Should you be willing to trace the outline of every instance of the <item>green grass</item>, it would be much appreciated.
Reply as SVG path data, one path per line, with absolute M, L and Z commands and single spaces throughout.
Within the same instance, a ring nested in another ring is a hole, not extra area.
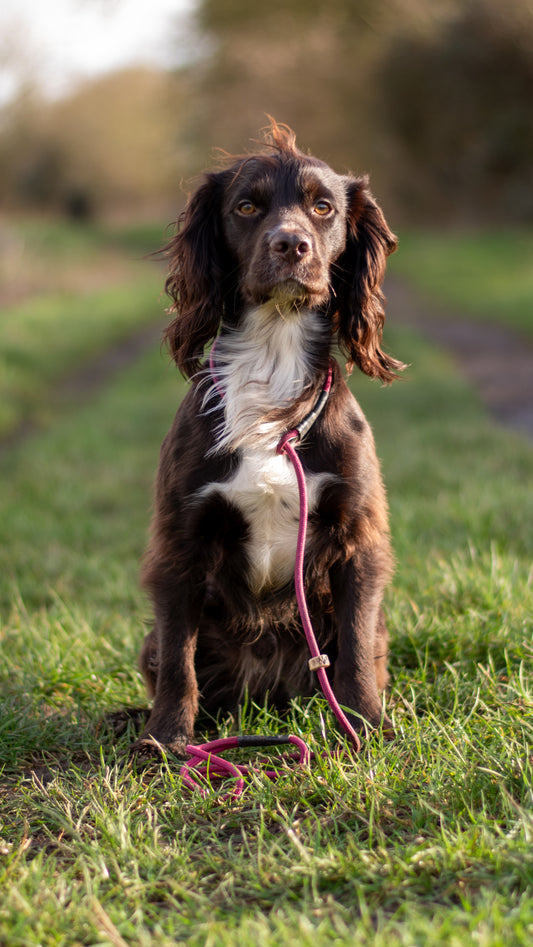
M 9 231 L 18 247 L 18 254 L 28 265 L 32 262 L 38 266 L 43 262 L 48 267 L 67 269 L 80 262 L 85 269 L 95 260 L 101 261 L 102 255 L 114 250 L 124 253 L 131 259 L 141 257 L 158 249 L 166 240 L 166 222 L 111 224 L 103 224 L 99 222 L 75 223 L 60 218 L 44 217 L 22 217 L 9 220 Z
M 81 296 L 73 294 L 49 297 L 25 302 L 4 312 L 0 329 L 0 435 L 6 436 L 22 421 L 38 423 L 49 408 L 51 395 L 61 378 L 74 378 L 77 370 L 111 346 L 129 338 L 134 331 L 148 325 L 162 323 L 163 304 L 158 299 L 160 276 L 152 273 L 142 276 L 133 287 L 115 287 Z
M 93 227 L 81 228 L 51 220 L 43 222 L 27 220 L 13 228 L 22 245 L 21 258 L 25 268 L 35 264 L 47 278 L 47 291 L 43 293 L 36 283 L 30 284 L 26 298 L 4 306 L 0 323 L 0 437 L 6 436 L 22 423 L 42 424 L 52 408 L 56 412 L 59 404 L 50 397 L 61 379 L 73 377 L 79 368 L 111 346 L 129 338 L 134 331 L 150 324 L 162 325 L 164 302 L 161 296 L 162 272 L 154 262 L 132 258 L 162 244 L 163 228 L 156 227 L 103 230 Z M 12 281 L 22 282 L 16 266 Z
M 49 409 L 57 375 L 85 353 L 78 322 L 56 311 L 42 336 L 49 363 L 39 376 L 39 348 L 25 327 L 48 301 L 35 300 L 36 306 L 21 309 L 19 350 L 33 367 L 19 389 L 5 389 L 19 418 L 38 409 L 49 426 L 0 456 L 0 943 L 9 947 L 220 945 L 409 947 L 530 945 L 533 935 L 532 680 L 533 536 L 532 448 L 519 437 L 492 426 L 472 390 L 454 371 L 448 358 L 410 332 L 387 333 L 387 348 L 413 364 L 403 380 L 386 389 L 355 376 L 353 385 L 374 429 L 388 487 L 397 571 L 386 601 L 391 642 L 389 709 L 398 732 L 395 742 L 368 739 L 359 758 L 323 756 L 335 743 L 335 728 L 321 698 L 294 703 L 287 720 L 262 707 L 244 706 L 238 720 L 218 720 L 218 732 L 297 732 L 319 754 L 309 771 L 288 771 L 274 784 L 257 774 L 239 801 L 224 800 L 220 785 L 205 800 L 183 788 L 175 760 L 151 771 L 137 771 L 126 758 L 131 733 L 113 737 L 102 724 L 105 713 L 146 702 L 136 659 L 150 613 L 136 581 L 148 525 L 151 491 L 159 447 L 185 386 L 155 346 L 91 400 Z M 104 349 L 113 334 L 154 319 L 160 305 L 143 278 L 93 295 L 92 332 L 85 337 L 90 352 Z M 57 228 L 58 255 L 78 252 Z M 84 298 L 73 300 L 87 315 L 91 306 Z M 142 233 L 125 238 L 140 246 Z M 80 261 L 94 251 L 79 247 Z
M 155 349 L 93 401 L 5 457 L 0 495 L 0 577 L 2 592 L 2 894 L 0 898 L 0 942 L 10 945 L 235 945 L 385 945 L 528 944 L 533 934 L 531 628 L 533 610 L 530 476 L 533 452 L 520 438 L 493 429 L 468 386 L 453 373 L 446 358 L 416 338 L 396 333 L 389 347 L 414 362 L 407 379 L 387 389 L 355 379 L 360 399 L 373 424 L 388 486 L 398 570 L 387 604 L 392 638 L 390 707 L 399 735 L 391 745 L 370 739 L 359 759 L 320 757 L 308 772 L 288 772 L 276 785 L 255 777 L 240 802 L 221 801 L 218 786 L 205 801 L 183 789 L 173 760 L 156 772 L 136 772 L 123 758 L 130 736 L 111 738 L 100 725 L 105 712 L 145 701 L 136 659 L 148 613 L 135 581 L 148 521 L 149 494 L 159 446 L 183 387 Z M 335 734 L 321 699 L 295 704 L 287 721 L 262 708 L 246 708 L 240 721 L 220 721 L 219 731 L 294 732 L 304 736 L 319 754 Z
M 401 233 L 399 251 L 390 260 L 390 272 L 407 278 L 416 288 L 457 312 L 489 321 L 493 321 L 531 336 L 533 332 L 532 302 L 533 298 L 533 233 L 529 231 L 503 231 L 494 232 L 411 232 Z

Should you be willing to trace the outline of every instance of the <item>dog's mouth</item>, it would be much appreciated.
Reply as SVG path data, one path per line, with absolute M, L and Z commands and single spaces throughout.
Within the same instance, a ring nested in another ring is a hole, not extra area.
M 291 277 L 280 281 L 273 286 L 270 293 L 270 297 L 275 301 L 291 301 L 296 303 L 300 301 L 304 301 L 310 296 L 310 287 L 304 282 L 294 277 Z
M 292 275 L 288 277 L 277 280 L 270 285 L 266 284 L 261 287 L 257 287 L 251 296 L 254 303 L 264 303 L 272 300 L 279 307 L 291 309 L 297 309 L 307 306 L 316 306 L 324 302 L 328 295 L 328 287 L 323 281 L 307 280 Z
M 314 307 L 324 303 L 327 299 L 329 294 L 329 290 L 327 282 L 323 280 L 302 280 L 297 278 L 291 277 L 276 284 L 272 289 L 270 298 L 277 302 L 283 302 L 297 308 L 303 305 Z

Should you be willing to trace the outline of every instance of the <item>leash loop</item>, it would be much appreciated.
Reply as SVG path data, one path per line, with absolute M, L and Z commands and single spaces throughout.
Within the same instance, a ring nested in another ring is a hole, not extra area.
M 275 761 L 281 765 L 285 763 L 295 763 L 302 766 L 307 765 L 311 759 L 311 752 L 305 742 L 299 736 L 291 735 L 245 735 L 222 738 L 200 745 L 187 745 L 186 750 L 190 758 L 181 766 L 180 775 L 186 784 L 193 790 L 197 790 L 205 798 L 209 793 L 204 782 L 212 777 L 233 777 L 236 781 L 231 791 L 223 796 L 222 800 L 232 797 L 237 799 L 242 793 L 245 785 L 244 776 L 257 771 L 256 767 L 231 762 L 218 755 L 223 751 L 234 748 L 245 747 L 264 747 L 282 745 L 294 745 L 299 753 L 282 755 Z M 268 769 L 263 772 L 271 780 L 277 779 L 280 773 L 278 769 Z

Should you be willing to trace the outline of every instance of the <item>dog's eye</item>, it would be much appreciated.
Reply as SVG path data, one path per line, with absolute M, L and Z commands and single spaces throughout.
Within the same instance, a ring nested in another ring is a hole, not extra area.
M 256 206 L 250 201 L 245 201 L 240 202 L 237 206 L 237 211 L 244 216 L 248 216 L 253 215 L 256 211 Z
M 315 203 L 313 210 L 316 214 L 320 216 L 326 216 L 331 213 L 333 209 L 331 204 L 325 200 L 320 200 Z

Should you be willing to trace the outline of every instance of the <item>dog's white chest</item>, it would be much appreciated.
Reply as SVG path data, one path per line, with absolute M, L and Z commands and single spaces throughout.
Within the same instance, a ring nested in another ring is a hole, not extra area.
M 299 496 L 295 474 L 289 461 L 283 456 L 259 449 L 246 451 L 233 478 L 221 487 L 221 491 L 242 513 L 248 525 L 249 535 L 247 552 L 250 564 L 250 583 L 253 591 L 259 591 L 266 586 L 280 586 L 289 580 L 294 568 L 299 516 Z
M 299 522 L 300 504 L 296 475 L 288 458 L 266 450 L 257 449 L 244 452 L 238 469 L 230 481 L 217 485 L 216 489 L 243 514 L 249 530 L 247 549 L 249 564 L 249 580 L 251 588 L 256 593 L 267 587 L 279 587 L 291 579 L 294 569 Z M 307 490 L 309 511 L 314 508 L 325 475 L 307 476 Z
M 317 340 L 324 331 L 322 320 L 312 311 L 282 313 L 273 303 L 250 310 L 240 329 L 224 337 L 217 349 L 216 380 L 211 390 L 219 398 L 222 391 L 224 420 L 217 432 L 213 453 L 228 449 L 240 451 L 238 468 L 230 480 L 210 485 L 202 491 L 204 496 L 217 491 L 241 512 L 248 526 L 247 554 L 249 563 L 248 581 L 254 594 L 268 588 L 278 588 L 290 581 L 294 569 L 300 507 L 296 474 L 288 457 L 276 453 L 276 445 L 289 422 L 268 417 L 270 413 L 298 399 L 311 377 L 306 343 Z M 327 474 L 307 474 L 306 479 L 308 510 L 314 510 L 323 482 L 332 476 Z

